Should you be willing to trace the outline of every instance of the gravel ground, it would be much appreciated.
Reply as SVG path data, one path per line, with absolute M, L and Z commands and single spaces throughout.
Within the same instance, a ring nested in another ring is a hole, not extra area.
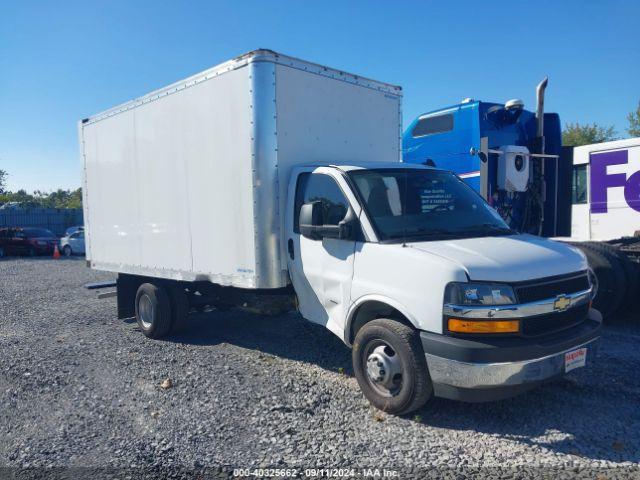
M 606 327 L 597 363 L 590 369 L 579 369 L 562 380 L 513 399 L 485 404 L 469 404 L 435 399 L 425 409 L 406 417 L 393 417 L 374 410 L 362 396 L 351 370 L 349 350 L 332 334 L 293 315 L 265 317 L 233 311 L 192 314 L 190 331 L 163 341 L 146 340 L 132 320 L 122 321 L 115 319 L 115 299 L 98 300 L 95 293 L 81 287 L 87 282 L 112 279 L 113 275 L 90 271 L 81 259 L 5 259 L 0 262 L 0 462 L 0 477 L 57 476 L 132 472 L 153 476 L 216 476 L 233 468 L 352 468 L 360 475 L 365 467 L 393 470 L 401 477 L 448 476 L 452 478 L 494 476 L 518 478 L 530 477 L 635 478 L 640 476 L 640 327 L 625 325 Z M 168 377 L 171 388 L 160 387 Z

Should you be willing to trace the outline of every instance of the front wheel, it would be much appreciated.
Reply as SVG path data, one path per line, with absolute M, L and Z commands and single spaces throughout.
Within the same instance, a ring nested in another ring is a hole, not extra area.
M 389 319 L 376 319 L 364 325 L 358 332 L 353 346 L 352 357 L 354 371 L 359 385 L 365 396 L 375 407 L 392 414 L 405 414 L 417 409 L 424 405 L 433 396 L 433 387 L 429 376 L 425 357 L 418 333 L 415 329 L 397 321 Z
M 64 256 L 69 257 L 72 255 L 72 250 L 70 246 L 69 245 L 65 245 L 62 252 Z

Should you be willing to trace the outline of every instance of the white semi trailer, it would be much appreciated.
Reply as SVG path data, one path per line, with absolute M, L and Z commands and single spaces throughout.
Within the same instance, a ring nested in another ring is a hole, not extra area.
M 571 222 L 571 236 L 568 240 L 584 252 L 596 274 L 599 292 L 595 300 L 598 307 L 607 317 L 617 313 L 637 315 L 637 296 L 640 291 L 640 185 L 640 138 L 627 139 L 588 145 L 572 148 L 566 156 L 573 159 Z
M 79 133 L 84 179 L 83 185 L 87 263 L 93 268 L 118 273 L 117 290 L 118 317 L 133 317 L 146 337 L 159 338 L 184 325 L 191 307 L 199 305 L 234 305 L 271 313 L 296 305 L 302 317 L 325 326 L 352 349 L 353 369 L 365 396 L 377 407 L 393 413 L 408 413 L 435 396 L 480 402 L 512 395 L 582 366 L 593 359 L 602 317 L 590 304 L 593 290 L 585 257 L 572 246 L 512 231 L 488 204 L 453 173 L 433 168 L 400 163 L 401 88 L 260 49 L 80 122 Z

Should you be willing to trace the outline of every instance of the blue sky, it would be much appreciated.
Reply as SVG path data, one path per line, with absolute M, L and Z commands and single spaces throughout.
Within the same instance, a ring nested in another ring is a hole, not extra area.
M 620 135 L 625 135 L 626 115 L 640 100 L 640 45 L 638 25 L 640 1 L 450 1 L 260 1 L 79 1 L 57 2 L 5 1 L 0 16 L 0 168 L 9 171 L 9 189 L 47 190 L 80 186 L 76 123 L 80 119 L 253 49 L 267 48 L 404 87 L 404 125 L 420 113 L 470 97 L 492 101 L 522 98 L 528 108 L 534 106 L 536 83 L 548 74 L 547 110 L 559 112 L 564 122 L 594 122 L 615 125 Z

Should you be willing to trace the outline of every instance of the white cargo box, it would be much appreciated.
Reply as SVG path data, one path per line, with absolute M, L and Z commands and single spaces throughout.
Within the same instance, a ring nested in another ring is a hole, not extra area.
M 337 164 L 358 161 L 401 161 L 401 88 L 260 49 L 85 120 L 79 123 L 79 139 L 84 172 L 83 187 L 87 259 L 93 268 L 116 272 L 192 281 L 200 280 L 246 288 L 279 288 L 288 284 L 283 215 L 290 169 L 295 165 L 316 163 Z

